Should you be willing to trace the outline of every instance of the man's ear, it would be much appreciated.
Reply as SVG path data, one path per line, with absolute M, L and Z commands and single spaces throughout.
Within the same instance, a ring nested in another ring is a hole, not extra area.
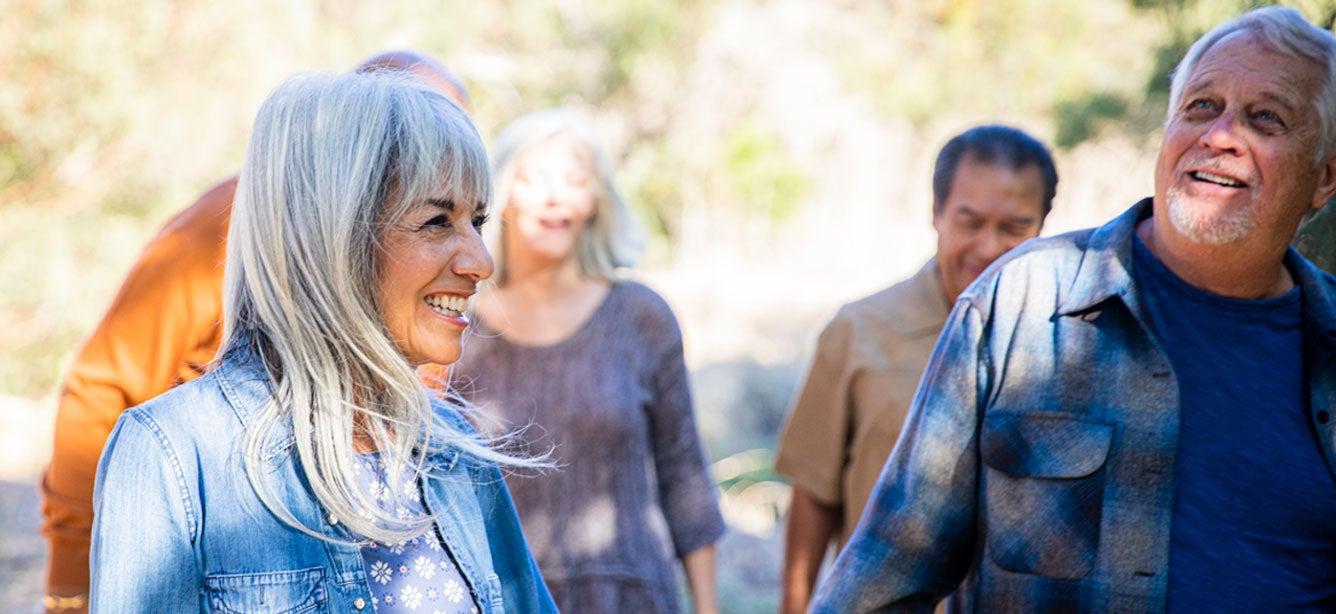
M 1312 210 L 1320 209 L 1336 196 L 1336 155 L 1332 155 L 1318 168 L 1318 184 L 1311 205 Z

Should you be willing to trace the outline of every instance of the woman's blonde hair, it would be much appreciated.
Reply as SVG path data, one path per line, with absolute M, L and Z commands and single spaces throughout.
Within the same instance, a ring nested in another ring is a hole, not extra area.
M 634 266 L 643 249 L 643 237 L 627 205 L 615 188 L 611 164 L 586 120 L 571 111 L 552 109 L 532 113 L 513 120 L 500 134 L 494 146 L 492 167 L 495 180 L 495 201 L 500 208 L 508 207 L 518 160 L 530 147 L 557 137 L 568 138 L 585 153 L 596 179 L 594 188 L 595 210 L 587 226 L 579 235 L 577 250 L 581 273 L 587 276 L 611 281 L 617 276 L 617 269 Z M 505 235 L 499 223 L 488 228 L 486 237 L 495 261 L 495 279 L 498 284 L 506 284 L 508 275 Z
M 374 73 L 295 76 L 277 88 L 259 109 L 239 180 L 229 234 L 225 271 L 223 352 L 242 345 L 252 346 L 264 360 L 273 385 L 274 400 L 256 417 L 245 438 L 245 466 L 250 481 L 264 503 L 285 522 L 315 537 L 325 538 L 284 509 L 265 482 L 263 444 L 275 428 L 290 423 L 302 471 L 319 503 L 355 534 L 392 544 L 425 532 L 431 517 L 399 518 L 356 483 L 354 438 L 365 438 L 377 450 L 390 476 L 427 471 L 426 457 L 449 448 L 491 462 L 526 465 L 531 462 L 502 454 L 432 410 L 429 395 L 385 328 L 378 287 L 381 234 L 411 208 L 446 187 L 455 203 L 487 203 L 491 192 L 485 149 L 471 121 L 451 99 L 400 74 Z

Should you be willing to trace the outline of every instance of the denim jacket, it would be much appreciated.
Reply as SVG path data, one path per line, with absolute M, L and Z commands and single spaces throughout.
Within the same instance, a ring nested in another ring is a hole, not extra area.
M 934 603 L 958 587 L 952 606 L 963 611 L 1159 612 L 1165 609 L 1175 459 L 1179 424 L 1179 391 L 1171 365 L 1150 328 L 1131 270 L 1135 223 L 1151 214 L 1149 198 L 1101 228 L 1032 241 L 998 261 L 958 299 L 921 382 L 906 427 L 875 488 L 870 505 L 815 600 L 813 612 L 930 611 Z M 1284 261 L 1302 292 L 1309 421 L 1329 468 L 1336 471 L 1336 360 L 1336 280 L 1290 250 Z
M 91 554 L 91 606 L 96 613 L 164 612 L 283 613 L 374 611 L 360 547 L 324 541 L 303 533 L 283 522 L 260 501 L 249 481 L 242 461 L 245 427 L 271 397 L 270 380 L 253 350 L 230 350 L 216 370 L 122 414 L 108 441 L 99 464 L 94 494 L 95 516 Z M 511 500 L 498 467 L 449 451 L 430 457 L 433 468 L 423 484 L 424 502 L 438 517 L 435 526 L 484 612 L 555 612 L 554 605 L 525 542 Z M 304 525 L 343 542 L 356 540 L 339 520 L 323 510 L 305 482 L 292 442 L 290 426 L 266 440 L 262 472 L 276 498 Z M 462 418 L 441 404 L 435 408 L 463 425 Z

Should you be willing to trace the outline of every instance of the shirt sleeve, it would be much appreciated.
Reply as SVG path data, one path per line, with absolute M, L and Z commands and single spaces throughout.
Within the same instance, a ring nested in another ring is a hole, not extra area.
M 811 609 L 814 613 L 916 611 L 928 612 L 958 585 L 969 568 L 976 542 L 979 418 L 982 399 L 987 399 L 988 371 L 982 344 L 982 314 L 966 300 L 960 301 L 952 313 L 934 351 L 911 408 L 906 426 L 872 493 L 869 504 L 845 549 L 838 556 L 829 577 L 819 588 Z
M 92 496 L 95 469 L 105 441 L 123 410 L 159 395 L 176 383 L 193 377 L 216 349 L 221 303 L 221 278 L 225 227 L 218 217 L 225 215 L 232 199 L 230 190 L 213 190 L 197 206 L 202 209 L 182 227 L 169 226 L 145 248 L 104 317 L 71 366 L 59 396 L 52 458 L 43 480 L 44 531 L 50 546 L 48 585 L 68 592 L 87 590 L 89 532 L 93 521 Z
M 125 413 L 107 441 L 94 492 L 96 522 L 92 532 L 90 612 L 189 612 L 199 610 L 200 574 L 192 545 L 199 518 L 187 495 L 187 481 L 180 460 L 151 419 L 136 412 Z
M 652 378 L 653 394 L 648 411 L 654 463 L 660 503 L 667 522 L 676 555 L 680 558 L 691 552 L 714 542 L 723 534 L 724 524 L 718 505 L 715 489 L 695 422 L 687 369 L 685 365 L 681 333 L 676 321 L 669 311 L 664 319 Z
M 831 321 L 819 336 L 812 364 L 783 429 L 775 462 L 776 472 L 787 477 L 821 502 L 833 505 L 842 503 L 842 479 L 848 460 L 848 451 L 853 419 L 850 389 L 854 373 L 850 358 L 853 340 L 852 323 L 842 312 Z

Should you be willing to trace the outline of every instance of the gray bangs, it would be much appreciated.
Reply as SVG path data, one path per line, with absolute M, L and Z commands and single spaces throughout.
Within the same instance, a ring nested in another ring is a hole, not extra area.
M 408 212 L 415 205 L 429 198 L 445 197 L 463 207 L 476 207 L 479 212 L 485 211 L 491 197 L 491 177 L 488 158 L 479 134 L 454 101 L 436 91 L 423 89 L 422 96 L 399 99 L 391 110 L 390 127 L 394 134 L 390 141 L 395 144 L 388 157 L 390 184 L 387 188 L 385 207 L 386 223 L 392 223 Z M 454 108 L 456 112 L 446 112 L 445 106 Z

